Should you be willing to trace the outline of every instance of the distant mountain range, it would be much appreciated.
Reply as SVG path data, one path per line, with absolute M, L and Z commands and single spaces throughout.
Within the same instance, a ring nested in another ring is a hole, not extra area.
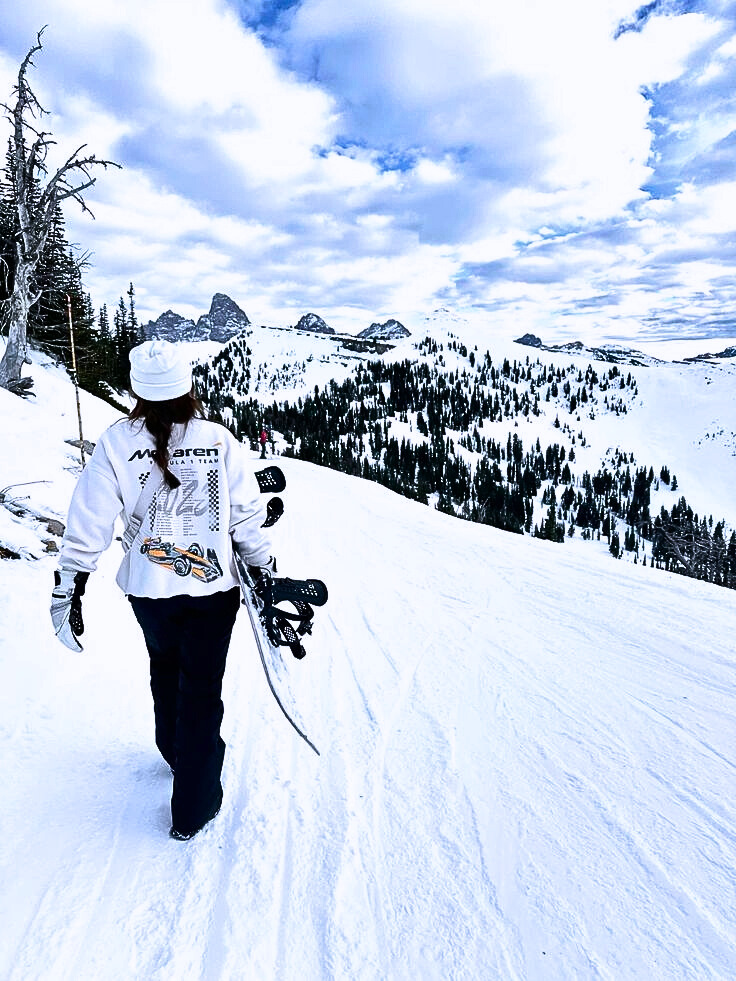
M 541 350 L 550 352 L 586 356 L 595 360 L 613 364 L 628 364 L 636 366 L 650 366 L 663 363 L 661 360 L 636 350 L 613 344 L 596 346 L 586 346 L 580 341 L 571 342 L 553 345 L 545 345 L 537 335 L 530 333 L 525 333 L 522 337 L 516 338 L 515 343 Z
M 685 358 L 685 362 L 693 362 L 700 361 L 705 362 L 717 359 L 736 358 L 736 346 L 729 346 L 717 354 L 707 353 Z
M 595 346 L 588 346 L 579 341 L 553 345 L 544 344 L 536 334 L 528 333 L 515 339 L 515 343 L 550 352 L 581 355 L 612 364 L 629 364 L 635 366 L 651 366 L 665 363 L 661 360 L 637 350 L 614 344 Z M 684 358 L 683 362 L 707 362 L 720 359 L 736 358 L 736 346 L 731 346 L 718 353 L 706 353 Z
M 146 339 L 164 339 L 170 341 L 214 341 L 225 344 L 234 337 L 247 331 L 252 325 L 248 316 L 229 296 L 217 292 L 213 297 L 208 315 L 204 313 L 196 322 L 170 310 L 144 325 L 143 329 Z M 410 336 L 410 332 L 397 319 L 390 319 L 383 323 L 373 323 L 358 334 L 356 338 L 363 341 L 394 341 Z M 351 339 L 354 335 L 340 335 L 316 313 L 308 312 L 290 329 Z
M 200 316 L 196 323 L 192 320 L 170 310 L 160 315 L 157 320 L 149 322 L 142 328 L 147 339 L 164 339 L 170 341 L 195 341 L 210 340 L 225 343 L 250 326 L 251 322 L 245 313 L 234 301 L 224 294 L 216 293 L 212 299 L 209 313 Z

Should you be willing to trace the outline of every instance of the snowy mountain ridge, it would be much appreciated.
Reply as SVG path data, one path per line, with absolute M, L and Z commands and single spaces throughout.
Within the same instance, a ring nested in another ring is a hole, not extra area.
M 732 345 L 717 353 L 704 353 L 685 358 L 686 361 L 710 361 L 724 359 L 732 359 L 736 358 L 736 346 Z
M 626 364 L 636 366 L 652 366 L 663 363 L 661 359 L 634 349 L 621 345 L 610 344 L 593 346 L 587 345 L 580 341 L 576 341 L 553 345 L 545 345 L 537 335 L 528 333 L 516 339 L 517 344 L 553 353 L 559 353 L 584 356 L 593 360 L 616 364 Z

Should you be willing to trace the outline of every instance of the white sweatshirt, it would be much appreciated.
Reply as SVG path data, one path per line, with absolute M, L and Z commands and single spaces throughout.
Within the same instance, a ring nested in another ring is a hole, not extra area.
M 265 504 L 243 448 L 224 426 L 196 418 L 186 426 L 173 426 L 169 469 L 182 483 L 173 491 L 164 484 L 152 504 L 131 549 L 124 555 L 116 581 L 126 594 L 155 598 L 184 594 L 201 595 L 229 589 L 239 584 L 232 554 L 233 543 L 248 564 L 266 565 L 271 553 L 270 535 L 261 527 L 266 515 Z M 101 553 L 111 544 L 116 517 L 121 516 L 126 527 L 152 466 L 155 443 L 142 421 L 120 420 L 103 433 L 74 491 L 60 555 L 60 566 L 77 571 L 94 571 Z

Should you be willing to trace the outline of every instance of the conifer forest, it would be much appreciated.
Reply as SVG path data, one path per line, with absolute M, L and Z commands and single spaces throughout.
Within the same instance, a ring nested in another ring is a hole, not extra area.
M 736 533 L 727 534 L 725 521 L 695 513 L 678 491 L 677 477 L 666 464 L 648 465 L 621 448 L 613 450 L 594 473 L 575 474 L 576 452 L 586 445 L 583 424 L 601 414 L 624 415 L 637 391 L 637 382 L 617 364 L 563 368 L 528 357 L 495 365 L 490 353 L 470 350 L 455 337 L 445 349 L 429 336 L 417 345 L 419 360 L 362 362 L 345 382 L 333 382 L 294 402 L 252 398 L 253 373 L 252 352 L 245 337 L 232 340 L 211 362 L 195 368 L 196 386 L 212 417 L 219 419 L 241 438 L 257 433 L 262 425 L 283 435 L 287 454 L 380 483 L 394 491 L 456 517 L 561 543 L 576 535 L 585 540 L 604 541 L 612 555 L 736 589 Z M 540 415 L 542 404 L 555 406 L 554 427 L 560 438 L 543 446 L 538 438 L 528 446 L 513 429 L 526 417 Z M 672 505 L 651 509 L 652 490 L 668 489 Z M 489 435 L 496 423 L 506 437 Z M 271 386 L 281 384 L 275 368 Z

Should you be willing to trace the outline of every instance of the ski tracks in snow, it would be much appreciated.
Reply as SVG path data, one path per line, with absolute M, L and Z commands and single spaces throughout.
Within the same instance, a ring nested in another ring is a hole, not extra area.
M 382 562 L 392 563 L 383 542 L 358 542 L 356 550 L 362 557 L 376 553 L 377 566 L 357 570 L 350 592 L 330 591 L 339 615 L 329 617 L 330 698 L 324 701 L 325 717 L 340 720 L 329 734 L 329 754 L 341 754 L 348 774 L 348 847 L 343 854 L 342 879 L 347 886 L 341 896 L 352 895 L 352 908 L 336 903 L 336 921 L 352 922 L 356 919 L 355 897 L 364 894 L 363 918 L 374 947 L 359 950 L 346 948 L 338 977 L 395 978 L 476 978 L 480 964 L 488 976 L 520 978 L 517 938 L 499 910 L 484 857 L 478 827 L 480 820 L 459 768 L 453 732 L 464 712 L 462 699 L 475 680 L 466 678 L 456 652 L 472 642 L 468 601 L 457 613 L 450 636 L 432 617 L 424 622 L 416 610 L 432 610 L 434 603 L 463 605 L 443 583 L 441 570 L 432 570 L 432 548 L 407 550 L 395 526 L 386 535 L 402 564 L 400 580 L 394 572 L 385 591 L 370 585 L 381 580 Z M 349 647 L 356 637 L 362 638 L 359 651 Z

